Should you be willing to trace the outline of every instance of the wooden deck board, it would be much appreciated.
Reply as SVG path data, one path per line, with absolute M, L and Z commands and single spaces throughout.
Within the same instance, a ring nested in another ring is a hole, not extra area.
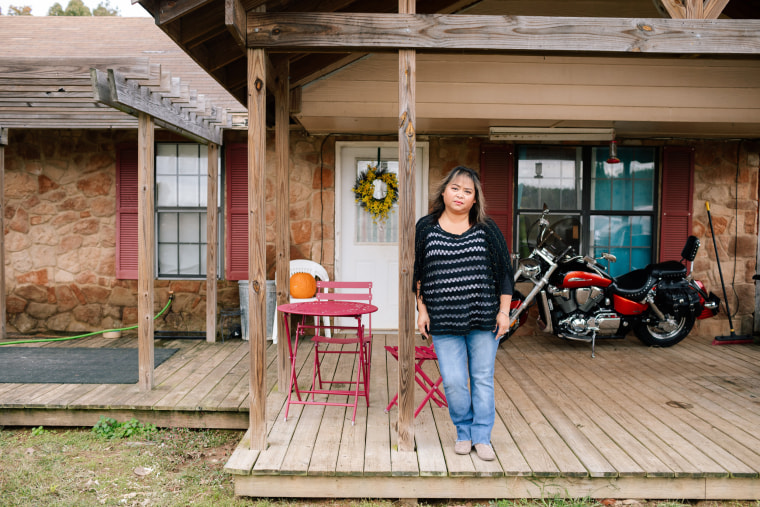
M 626 395 L 610 389 L 595 376 L 594 372 L 573 359 L 541 344 L 540 346 L 552 364 L 572 366 L 576 374 L 571 378 L 563 377 L 596 402 L 618 426 L 637 440 L 651 455 L 639 449 L 636 454 L 636 459 L 645 468 L 648 476 L 663 476 L 691 477 L 699 475 L 699 469 L 679 454 L 655 432 L 657 422 L 645 410 L 637 410 L 635 403 Z M 619 439 L 626 438 L 613 429 L 609 433 Z M 632 450 L 638 448 L 633 445 L 625 447 Z
M 519 370 L 514 359 L 509 356 L 506 349 L 502 348 L 497 354 L 497 362 L 504 366 L 495 375 L 502 377 L 501 383 L 510 398 L 517 408 L 520 414 L 557 465 L 561 475 L 580 477 L 588 476 L 588 472 L 569 445 L 555 429 L 537 404 L 540 400 L 546 402 L 545 398 L 533 399 L 533 392 L 537 392 L 535 385 L 524 375 L 512 376 L 512 369 Z M 552 406 L 546 409 L 553 410 Z
M 605 372 L 600 371 L 593 359 L 567 355 L 565 351 L 559 349 L 554 355 L 563 357 L 566 365 L 574 371 L 581 368 L 587 372 L 594 384 L 607 387 L 614 396 L 624 400 L 623 404 L 630 415 L 630 420 L 639 421 L 670 447 L 677 456 L 686 460 L 691 467 L 687 464 L 683 476 L 701 476 L 724 477 L 728 474 L 725 469 L 703 451 L 701 444 L 701 439 L 695 442 L 683 437 L 670 423 L 669 414 L 663 413 L 655 403 L 651 403 L 644 394 L 639 392 L 635 383 L 630 382 L 627 371 L 617 371 L 612 369 L 610 364 L 605 364 Z M 624 415 L 622 421 L 628 420 L 628 416 Z
M 351 426 L 351 408 L 291 405 L 288 421 L 284 420 L 286 393 L 277 389 L 276 345 L 267 345 L 267 449 L 251 452 L 244 439 L 226 467 L 234 474 L 237 493 L 259 496 L 328 496 L 408 498 L 480 498 L 548 496 L 635 498 L 751 499 L 760 497 L 760 439 L 753 430 L 760 422 L 760 347 L 753 345 L 711 346 L 712 337 L 694 336 L 669 349 L 644 348 L 635 338 L 599 341 L 595 358 L 591 358 L 589 344 L 563 341 L 549 336 L 515 336 L 497 354 L 495 385 L 497 416 L 491 440 L 498 459 L 485 464 L 473 452 L 462 457 L 453 453 L 454 431 L 447 410 L 428 402 L 415 421 L 416 452 L 397 452 L 396 443 L 397 408 L 383 410 L 397 390 L 397 361 L 386 354 L 383 344 L 396 344 L 396 335 L 376 333 L 372 357 L 370 407 L 360 402 L 355 425 Z M 181 349 L 155 370 L 156 388 L 142 393 L 133 385 L 51 384 L 0 384 L 0 425 L 92 425 L 99 415 L 128 418 L 194 427 L 246 427 L 249 399 L 248 344 L 238 340 L 209 344 L 199 340 L 156 340 L 156 346 Z M 106 340 L 94 336 L 76 341 L 33 346 L 134 347 L 134 337 Z M 296 369 L 303 386 L 310 384 L 312 367 L 311 342 L 303 340 Z M 344 378 L 356 365 L 352 355 L 328 360 L 329 375 Z M 436 364 L 430 363 L 424 368 L 436 375 Z M 424 393 L 417 386 L 415 394 L 418 403 Z
M 680 403 L 679 398 L 686 392 L 675 392 L 669 387 L 676 377 L 672 368 L 663 370 L 658 368 L 658 378 L 656 382 L 650 382 L 640 373 L 652 359 L 652 354 L 669 353 L 668 349 L 651 349 L 646 356 L 641 348 L 631 348 L 628 354 L 636 367 L 632 368 L 629 363 L 624 363 L 618 358 L 608 363 L 612 374 L 628 378 L 630 387 L 638 391 L 640 399 L 644 400 L 660 418 L 677 433 L 691 442 L 699 442 L 699 448 L 723 468 L 723 473 L 738 476 L 752 476 L 755 472 L 724 448 L 722 444 L 731 444 L 724 434 L 715 431 L 702 417 L 715 421 L 715 417 L 702 407 L 695 411 L 682 409 L 677 405 L 673 406 L 673 402 Z M 696 416 L 694 412 L 700 412 L 701 416 Z
M 375 335 L 372 350 L 372 360 L 370 390 L 371 402 L 367 412 L 367 421 L 364 466 L 364 476 L 377 476 L 391 475 L 391 458 L 390 454 L 391 444 L 392 422 L 391 413 L 386 413 L 385 409 L 389 402 L 389 391 L 393 390 L 394 395 L 396 382 L 392 381 L 388 368 L 389 363 L 396 363 L 393 359 L 388 357 L 384 346 L 389 344 L 386 335 Z
M 616 473 L 607 475 L 628 476 L 645 475 L 645 469 L 630 455 L 635 453 L 647 460 L 650 470 L 656 471 L 658 475 L 670 475 L 670 470 L 652 456 L 636 439 L 629 435 L 625 428 L 611 421 L 605 410 L 597 405 L 594 399 L 588 397 L 571 383 L 565 381 L 552 362 L 546 361 L 542 352 L 526 342 L 524 348 L 531 352 L 530 357 L 524 356 L 522 362 L 526 371 L 542 390 L 549 395 L 557 408 L 569 416 L 572 422 L 596 449 L 604 449 L 604 456 L 597 457 L 612 466 Z M 587 450 L 583 456 L 589 455 Z

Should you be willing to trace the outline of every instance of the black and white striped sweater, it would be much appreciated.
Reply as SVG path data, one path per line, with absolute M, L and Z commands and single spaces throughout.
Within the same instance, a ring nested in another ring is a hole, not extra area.
M 491 219 L 482 224 L 476 224 L 460 235 L 448 233 L 440 227 L 436 216 L 429 215 L 419 220 L 416 227 L 414 285 L 416 293 L 417 280 L 421 282 L 420 293 L 429 313 L 431 334 L 464 335 L 473 330 L 493 330 L 500 303 L 500 294 L 512 294 L 513 280 L 509 254 L 506 243 L 499 229 Z

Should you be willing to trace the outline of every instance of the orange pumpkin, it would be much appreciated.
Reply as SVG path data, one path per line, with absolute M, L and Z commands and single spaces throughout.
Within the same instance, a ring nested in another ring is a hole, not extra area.
M 290 294 L 292 298 L 301 299 L 312 298 L 316 293 L 317 288 L 315 279 L 311 274 L 305 273 L 294 273 L 290 278 Z

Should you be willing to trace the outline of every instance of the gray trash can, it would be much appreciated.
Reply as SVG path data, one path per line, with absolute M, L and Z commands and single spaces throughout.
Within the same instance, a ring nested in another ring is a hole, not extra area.
M 249 341 L 249 311 L 248 280 L 239 280 L 239 293 L 241 316 L 242 338 Z M 266 335 L 268 339 L 272 339 L 273 321 L 275 313 L 276 301 L 276 289 L 274 280 L 266 280 Z

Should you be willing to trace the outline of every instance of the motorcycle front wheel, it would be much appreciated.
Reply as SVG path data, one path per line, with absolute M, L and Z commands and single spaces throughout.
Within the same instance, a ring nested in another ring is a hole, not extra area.
M 681 317 L 675 317 L 668 315 L 666 320 L 658 320 L 654 322 L 643 322 L 634 327 L 634 332 L 641 342 L 648 346 L 665 347 L 673 346 L 683 340 L 690 332 L 696 320 L 695 316 L 689 314 Z

